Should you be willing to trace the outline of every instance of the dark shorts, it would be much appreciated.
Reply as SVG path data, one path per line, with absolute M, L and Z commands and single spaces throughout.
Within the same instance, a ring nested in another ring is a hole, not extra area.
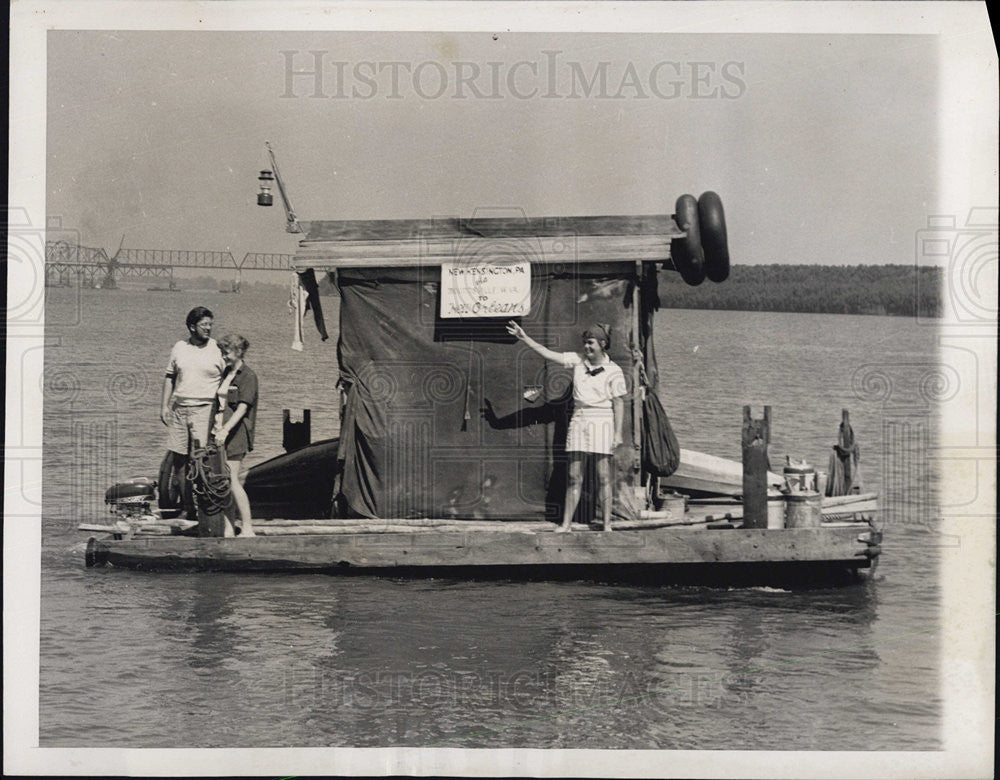
M 241 423 L 231 433 L 227 439 L 225 444 L 227 460 L 231 460 L 235 461 L 244 459 L 249 450 L 249 441 L 245 425 Z

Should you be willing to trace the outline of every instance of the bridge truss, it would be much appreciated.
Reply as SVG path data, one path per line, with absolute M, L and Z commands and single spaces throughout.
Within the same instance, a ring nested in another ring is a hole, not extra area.
M 243 271 L 286 272 L 290 270 L 294 254 L 248 253 L 238 262 L 229 251 L 141 249 L 120 249 L 111 259 L 103 249 L 86 247 L 57 241 L 46 243 L 45 286 L 69 286 L 74 276 L 79 286 L 115 288 L 117 278 L 136 277 L 151 277 L 169 279 L 170 287 L 174 288 L 173 273 L 174 268 L 225 269 L 236 272 L 232 291 L 239 291 Z

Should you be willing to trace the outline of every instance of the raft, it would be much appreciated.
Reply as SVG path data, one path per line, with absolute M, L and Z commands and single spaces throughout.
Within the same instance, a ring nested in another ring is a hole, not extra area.
M 340 437 L 310 443 L 309 412 L 296 424 L 285 409 L 284 453 L 251 469 L 244 484 L 254 512 L 255 538 L 212 538 L 170 503 L 170 475 L 162 482 L 158 509 L 115 501 L 113 523 L 80 525 L 81 530 L 105 534 L 87 541 L 86 566 L 162 571 L 293 572 L 411 576 L 618 580 L 652 583 L 735 583 L 806 586 L 853 579 L 873 569 L 881 552 L 875 495 L 858 493 L 803 500 L 801 516 L 788 525 L 772 505 L 793 488 L 769 466 L 770 406 L 758 421 L 743 407 L 743 463 L 678 448 L 669 459 L 657 456 L 651 443 L 672 440 L 665 412 L 652 432 L 644 422 L 644 402 L 657 393 L 659 374 L 652 337 L 658 274 L 682 271 L 685 252 L 702 263 L 701 232 L 712 236 L 713 281 L 723 281 L 729 270 L 721 200 L 705 192 L 706 231 L 700 231 L 695 197 L 682 195 L 675 215 L 299 222 L 285 204 L 290 229 L 303 234 L 293 266 L 298 286 L 291 349 L 304 350 L 303 321 L 308 303 L 321 340 L 328 340 L 316 274 L 325 274 L 340 298 L 337 340 L 339 376 L 329 378 L 330 393 L 340 395 Z M 513 318 L 562 352 L 579 343 L 584 325 L 598 321 L 610 328 L 609 357 L 623 369 L 626 387 L 622 445 L 612 454 L 612 531 L 581 524 L 597 515 L 596 496 L 586 488 L 571 533 L 556 533 L 566 482 L 566 431 L 571 413 L 572 371 L 540 356 L 512 337 L 506 326 Z M 687 280 L 701 282 L 702 270 Z
M 608 533 L 587 528 L 561 534 L 531 523 L 510 522 L 483 524 L 467 530 L 445 522 L 438 526 L 401 528 L 386 520 L 383 529 L 326 526 L 318 519 L 281 523 L 277 521 L 255 521 L 256 538 L 194 538 L 179 536 L 135 536 L 129 539 L 90 539 L 87 548 L 87 565 L 154 571 L 290 572 L 469 578 L 568 579 L 639 582 L 649 584 L 756 584 L 778 586 L 820 585 L 859 577 L 877 561 L 881 536 L 868 522 L 831 522 L 818 529 L 744 529 L 722 521 L 723 527 L 711 527 L 712 523 L 619 530 Z

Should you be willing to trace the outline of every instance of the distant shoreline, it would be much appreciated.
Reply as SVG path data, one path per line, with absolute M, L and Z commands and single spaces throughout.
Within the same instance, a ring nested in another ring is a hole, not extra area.
M 676 273 L 659 273 L 657 291 L 662 309 L 710 310 L 785 313 L 850 314 L 873 316 L 901 316 L 934 319 L 943 317 L 944 268 L 895 265 L 869 266 L 770 265 L 733 266 L 728 281 L 718 284 L 707 281 L 696 287 L 686 285 Z M 179 289 L 173 292 L 195 294 L 222 294 L 227 281 L 201 276 L 189 280 L 177 279 Z M 273 284 L 266 282 L 243 282 L 242 294 L 288 294 L 287 284 Z M 319 285 L 322 296 L 337 295 L 331 283 L 324 277 Z
M 944 277 L 944 268 L 895 265 L 869 266 L 772 265 L 734 266 L 727 282 L 716 284 L 707 281 L 696 287 L 687 286 L 676 274 L 659 274 L 658 294 L 662 308 L 783 312 L 787 313 L 852 314 L 940 318 L 943 314 L 942 298 Z

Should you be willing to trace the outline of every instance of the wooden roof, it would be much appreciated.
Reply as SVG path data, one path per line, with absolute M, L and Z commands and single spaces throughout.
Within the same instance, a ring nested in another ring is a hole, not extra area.
M 302 223 L 305 232 L 294 262 L 296 268 L 329 269 L 354 266 L 383 267 L 434 265 L 466 259 L 480 261 L 525 260 L 536 263 L 645 261 L 664 261 L 670 258 L 670 240 L 684 235 L 670 215 L 623 215 L 574 217 L 443 219 L 421 220 L 320 221 Z

